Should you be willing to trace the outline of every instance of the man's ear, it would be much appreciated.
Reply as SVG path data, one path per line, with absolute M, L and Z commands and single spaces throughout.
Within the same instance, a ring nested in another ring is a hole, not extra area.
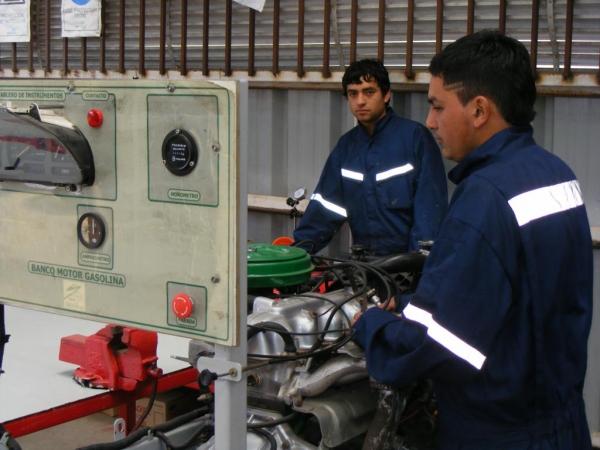
M 470 106 L 472 110 L 473 122 L 474 128 L 479 128 L 489 121 L 491 116 L 495 112 L 495 107 L 491 101 L 487 97 L 481 96 L 477 96 L 470 102 L 471 104 Z
M 384 102 L 387 103 L 390 101 L 392 93 L 391 95 L 391 88 L 384 96 Z

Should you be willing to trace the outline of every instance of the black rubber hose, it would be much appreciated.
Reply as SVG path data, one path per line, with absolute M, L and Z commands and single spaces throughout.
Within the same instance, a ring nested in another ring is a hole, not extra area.
M 147 405 L 143 413 L 139 418 L 136 423 L 131 432 L 135 432 L 138 428 L 139 429 L 142 423 L 148 416 L 154 404 L 157 392 L 158 384 L 158 378 L 154 378 L 152 389 Z
M 371 258 L 373 257 L 367 257 L 365 262 L 369 264 L 385 270 L 387 273 L 412 272 L 421 272 L 425 263 L 426 255 L 419 252 L 412 253 L 407 253 L 391 255 L 390 256 Z
M 284 351 L 287 353 L 296 353 L 297 349 L 293 337 L 289 333 L 287 329 L 282 325 L 278 323 L 274 322 L 261 322 L 256 324 L 250 324 L 248 329 L 247 338 L 249 340 L 254 336 L 260 332 L 269 331 L 275 332 L 283 339 L 284 343 Z M 270 330 L 265 330 L 260 328 L 260 326 L 268 327 Z
M 253 428 L 255 429 L 250 429 L 248 430 L 263 437 L 268 440 L 269 443 L 272 450 L 277 450 L 277 443 L 273 435 L 267 431 L 261 428 Z
M 185 442 L 181 444 L 174 444 L 167 435 L 160 431 L 156 430 L 155 435 L 159 439 L 164 442 L 169 450 L 183 450 L 187 449 L 196 443 L 198 439 L 205 430 L 210 427 L 214 427 L 214 421 L 206 421 L 196 432 Z

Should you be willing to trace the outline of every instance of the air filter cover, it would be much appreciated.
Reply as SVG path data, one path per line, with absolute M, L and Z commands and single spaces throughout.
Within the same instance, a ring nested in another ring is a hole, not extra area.
M 258 288 L 281 287 L 297 285 L 307 281 L 310 277 L 311 273 L 314 269 L 310 255 L 303 249 L 296 247 L 278 245 L 262 244 L 248 244 L 247 249 L 248 288 Z

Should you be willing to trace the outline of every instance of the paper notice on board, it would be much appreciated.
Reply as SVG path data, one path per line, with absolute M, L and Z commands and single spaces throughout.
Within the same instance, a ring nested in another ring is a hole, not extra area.
M 29 0 L 0 0 L 0 42 L 30 42 L 30 15 Z
M 62 8 L 61 12 L 62 22 L 62 37 L 97 37 L 101 36 L 101 0 L 62 0 Z
M 262 12 L 262 10 L 265 4 L 265 0 L 233 0 L 236 2 L 243 5 L 248 6 L 260 12 Z

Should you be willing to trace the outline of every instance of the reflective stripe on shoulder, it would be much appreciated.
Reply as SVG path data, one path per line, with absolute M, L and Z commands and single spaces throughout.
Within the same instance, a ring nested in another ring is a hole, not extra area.
M 567 182 L 558 184 L 537 189 L 523 193 L 509 200 L 509 204 L 513 211 L 520 227 L 534 220 L 550 215 L 577 207 L 583 204 L 583 200 L 580 186 L 577 180 Z
M 317 201 L 322 204 L 325 208 L 331 211 L 343 216 L 343 217 L 347 217 L 347 213 L 345 209 L 326 200 L 319 194 L 314 194 L 311 196 L 311 200 L 313 200 Z
M 409 303 L 402 312 L 405 317 L 421 324 L 427 327 L 427 334 L 433 339 L 459 357 L 472 365 L 477 369 L 481 369 L 486 357 L 477 350 L 444 328 L 435 321 L 430 313 Z
M 380 181 L 399 175 L 404 174 L 414 169 L 414 167 L 410 164 L 407 164 L 376 174 L 376 181 Z
M 346 178 L 355 179 L 353 180 L 363 181 L 364 177 L 365 176 L 361 173 L 356 172 L 341 168 L 341 175 Z

